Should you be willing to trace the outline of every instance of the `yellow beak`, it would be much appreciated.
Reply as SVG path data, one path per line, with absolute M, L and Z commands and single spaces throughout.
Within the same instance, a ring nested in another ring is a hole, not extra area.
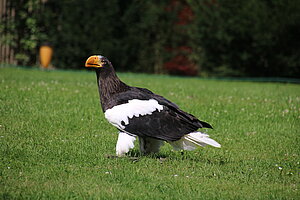
M 91 67 L 98 68 L 103 67 L 99 56 L 91 56 L 86 60 L 85 67 Z

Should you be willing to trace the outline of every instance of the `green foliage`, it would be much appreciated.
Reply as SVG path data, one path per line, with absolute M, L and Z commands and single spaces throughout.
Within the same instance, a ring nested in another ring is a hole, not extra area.
M 252 0 L 243 1 L 233 0 L 177 0 L 163 1 L 115 0 L 98 1 L 94 0 L 49 0 L 44 3 L 38 0 L 8 0 L 10 6 L 15 9 L 16 17 L 7 19 L 1 26 L 0 30 L 6 33 L 1 42 L 9 43 L 14 49 L 19 64 L 28 65 L 35 64 L 39 45 L 45 42 L 50 42 L 54 48 L 53 65 L 59 68 L 78 68 L 82 67 L 87 57 L 93 54 L 99 54 L 108 56 L 118 70 L 154 73 L 166 73 L 164 64 L 168 63 L 170 69 L 176 67 L 173 62 L 180 60 L 196 67 L 202 76 L 263 76 L 300 77 L 300 43 L 298 39 L 300 32 L 300 1 L 294 0 L 289 1 L 281 0 L 270 1 Z M 188 23 L 180 23 L 180 17 L 187 15 L 190 19 Z M 188 5 L 193 12 L 187 13 L 182 12 Z M 180 48 L 189 49 L 181 52 Z
M 118 69 L 125 70 L 149 72 L 161 72 L 164 45 L 170 30 L 167 25 L 171 21 L 162 13 L 166 3 L 152 3 L 148 1 L 140 2 L 142 1 L 112 1 L 96 2 L 92 0 L 86 1 L 84 4 L 80 1 L 57 1 L 54 8 L 59 10 L 60 15 L 57 21 L 58 28 L 51 36 L 55 50 L 54 62 L 55 66 L 69 68 L 77 68 L 83 66 L 84 62 L 89 55 L 98 54 L 104 55 L 108 57 Z
M 201 60 L 203 68 L 207 70 L 211 73 L 226 73 L 220 75 L 247 76 L 271 76 L 300 77 L 300 59 L 300 43 L 296 36 L 300 34 L 300 2 L 295 0 L 289 1 L 282 0 L 270 1 L 251 0 L 247 1 L 229 0 L 221 0 L 217 1 L 189 1 L 196 15 L 195 20 L 196 28 L 191 33 L 193 38 L 195 38 L 195 47 L 200 46 L 203 60 Z
M 7 199 L 252 199 L 297 199 L 299 195 L 300 138 L 299 134 L 300 100 L 299 85 L 291 84 L 239 82 L 204 80 L 192 78 L 178 78 L 161 76 L 132 74 L 120 74 L 121 79 L 132 85 L 148 88 L 176 103 L 183 109 L 214 125 L 214 130 L 207 130 L 210 136 L 222 144 L 221 150 L 210 147 L 200 148 L 191 152 L 173 152 L 170 145 L 166 144 L 159 154 L 152 156 L 139 156 L 137 146 L 127 158 L 108 158 L 107 155 L 114 155 L 118 131 L 105 120 L 99 104 L 99 98 L 94 73 L 65 71 L 44 71 L 15 68 L 0 68 L 0 199 Z
M 53 28 L 49 28 L 51 41 L 54 47 L 55 54 L 54 57 L 54 65 L 61 68 L 79 68 L 83 66 L 87 57 L 94 54 L 109 55 L 113 55 L 116 51 L 118 49 L 119 43 L 116 36 L 119 27 L 118 26 L 118 11 L 117 1 L 113 0 L 112 1 L 96 2 L 91 0 L 83 1 L 85 2 L 72 0 L 73 1 L 56 1 L 52 7 L 60 15 L 56 16 L 56 24 Z
M 35 65 L 36 62 L 37 48 L 41 40 L 47 38 L 46 33 L 42 32 L 41 28 L 38 23 L 40 18 L 40 11 L 41 5 L 39 0 L 25 0 L 20 2 L 19 0 L 11 0 L 6 2 L 8 3 L 7 10 L 11 8 L 15 9 L 14 13 L 14 17 L 8 17 L 2 22 L 1 35 L 2 33 L 1 42 L 9 45 L 14 49 L 15 53 L 15 58 L 18 64 L 23 65 Z
M 120 65 L 128 67 L 122 69 L 131 70 L 142 72 L 161 73 L 163 72 L 162 66 L 165 61 L 167 53 L 165 49 L 172 31 L 171 27 L 175 17 L 174 13 L 166 12 L 165 9 L 168 5 L 168 1 L 156 1 L 155 3 L 151 1 L 144 1 L 135 0 L 127 2 L 127 4 L 121 7 L 124 12 L 121 19 L 121 23 L 123 28 L 123 34 L 121 38 L 122 48 L 118 55 L 121 56 L 123 61 Z

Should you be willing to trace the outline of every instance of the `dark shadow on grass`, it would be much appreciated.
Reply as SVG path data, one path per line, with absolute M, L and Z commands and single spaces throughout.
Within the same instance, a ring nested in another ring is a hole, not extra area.
M 119 157 L 114 155 L 108 156 L 107 157 L 107 158 L 116 159 L 127 159 L 133 162 L 137 162 L 141 160 L 143 158 L 147 158 L 156 159 L 161 163 L 165 162 L 166 161 L 187 161 L 213 165 L 225 165 L 230 163 L 231 162 L 229 157 L 227 157 L 223 154 L 211 155 L 207 155 L 203 152 L 199 151 L 179 151 L 161 152 L 157 153 L 143 154 L 137 149 L 132 149 L 125 155 L 127 156 Z

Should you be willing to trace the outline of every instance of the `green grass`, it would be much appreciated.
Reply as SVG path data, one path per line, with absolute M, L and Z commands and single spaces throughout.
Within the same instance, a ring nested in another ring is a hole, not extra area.
M 153 156 L 138 156 L 138 144 L 127 158 L 111 158 L 106 155 L 115 155 L 115 145 L 118 131 L 105 120 L 100 108 L 95 74 L 91 72 L 53 71 L 44 71 L 16 68 L 0 68 L 0 187 L 0 198 L 5 199 L 299 199 L 300 165 L 300 86 L 293 84 L 218 81 L 150 75 L 119 74 L 122 80 L 131 85 L 148 88 L 176 103 L 184 110 L 213 125 L 214 130 L 205 130 L 214 139 L 222 144 L 221 149 L 211 147 L 201 148 L 191 152 L 174 152 L 170 145 L 165 145 L 160 154 Z

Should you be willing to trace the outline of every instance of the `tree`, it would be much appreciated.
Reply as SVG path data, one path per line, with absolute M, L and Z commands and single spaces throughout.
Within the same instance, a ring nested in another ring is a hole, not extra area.
M 208 1 L 189 1 L 191 6 L 196 14 L 194 32 L 191 32 L 191 37 L 195 39 L 193 44 L 197 47 L 201 47 L 201 52 L 200 60 L 204 68 L 209 72 L 217 75 L 244 76 L 271 76 L 300 77 L 300 58 L 300 41 L 296 38 L 300 33 L 300 2 L 295 0 L 291 1 L 278 0 L 274 1 L 269 1 L 251 0 L 247 1 L 229 0 L 212 0 Z

